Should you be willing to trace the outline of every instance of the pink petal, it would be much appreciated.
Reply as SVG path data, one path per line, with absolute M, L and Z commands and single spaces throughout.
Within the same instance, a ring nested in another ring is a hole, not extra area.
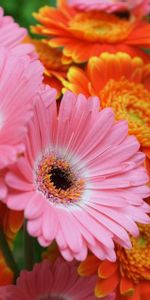
M 33 190 L 33 184 L 29 183 L 15 175 L 14 173 L 8 172 L 6 176 L 6 183 L 11 187 L 17 190 L 23 191 L 26 192 L 28 191 L 29 192 Z
M 50 241 L 54 239 L 56 236 L 58 228 L 58 218 L 54 207 L 48 206 L 44 214 L 43 215 L 43 220 L 42 229 L 44 237 L 46 240 L 50 240 Z
M 29 201 L 29 199 L 33 197 L 33 192 L 27 192 L 23 193 L 15 193 L 9 194 L 8 198 L 7 199 L 7 206 L 12 209 L 17 210 L 17 211 L 24 210 Z
M 38 217 L 42 215 L 44 210 L 45 202 L 44 196 L 39 193 L 35 193 L 37 192 L 33 193 L 33 195 L 31 199 L 29 199 L 27 206 L 25 208 L 24 214 L 27 219 L 33 219 Z
M 76 222 L 75 220 L 70 213 L 71 212 L 67 212 L 66 209 L 60 207 L 58 208 L 57 209 L 57 213 L 60 224 L 66 241 L 68 245 L 74 253 L 75 252 L 79 252 L 82 247 L 82 246 L 83 241 L 80 233 L 77 229 L 76 231 Z M 73 229 L 73 236 L 72 233 L 72 227 Z

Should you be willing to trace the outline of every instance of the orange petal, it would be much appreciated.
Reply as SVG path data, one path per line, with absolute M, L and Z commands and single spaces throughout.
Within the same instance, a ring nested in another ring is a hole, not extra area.
M 150 294 L 146 295 L 143 296 L 143 294 L 141 299 L 144 300 L 150 300 Z
M 23 212 L 21 211 L 16 211 L 10 210 L 9 215 L 9 221 L 8 219 L 10 230 L 11 228 L 12 233 L 16 234 L 19 231 L 23 224 L 24 219 L 23 216 Z
M 142 294 L 147 295 L 150 297 L 150 281 L 148 280 L 146 281 L 142 281 L 144 282 L 139 283 L 139 287 L 141 295 L 144 295 Z M 143 297 L 142 299 L 143 300 Z M 144 299 L 145 300 L 145 297 Z
M 145 166 L 150 177 L 150 148 L 149 147 L 145 148 L 147 147 L 143 147 L 142 150 L 146 155 L 145 164 Z
M 0 282 L 0 286 L 7 285 L 13 282 L 14 275 L 13 274 L 9 269 L 4 267 L 4 269 L 5 270 L 1 271 Z
M 118 264 L 116 262 L 114 263 L 111 262 L 106 260 L 104 261 L 103 261 L 100 265 L 98 269 L 98 276 L 103 279 L 110 277 L 117 269 L 118 268 Z
M 79 87 L 84 90 L 84 88 L 87 93 L 88 91 L 88 79 L 86 75 L 82 69 L 75 67 L 70 67 L 70 68 L 67 75 L 69 81 L 80 86 Z
M 96 297 L 97 297 L 101 298 L 106 296 L 112 292 L 115 291 L 116 288 L 119 282 L 120 278 L 119 279 L 119 275 L 117 272 L 115 273 L 111 276 L 105 280 L 102 279 L 97 282 L 95 289 L 95 293 Z
M 57 3 L 57 7 L 62 7 L 66 5 L 67 1 L 65 0 L 57 0 L 56 3 Z
M 97 273 L 98 268 L 100 263 L 100 260 L 96 257 L 93 255 L 89 255 L 86 260 L 79 265 L 78 269 L 78 273 L 82 276 L 89 276 L 94 274 Z
M 62 84 L 57 78 L 53 76 L 51 77 L 45 75 L 44 78 L 44 83 L 50 85 L 51 87 L 56 89 L 57 91 L 57 98 L 59 98 L 61 96 Z
M 121 294 L 126 296 L 130 296 L 134 295 L 134 289 L 135 291 L 134 286 L 132 280 L 129 279 L 125 277 L 124 276 L 121 280 L 120 287 L 120 292 Z
M 139 291 L 139 290 L 137 287 L 134 291 L 133 295 L 131 296 L 124 297 L 126 298 L 124 299 L 131 300 L 147 300 L 143 298 L 141 298 Z

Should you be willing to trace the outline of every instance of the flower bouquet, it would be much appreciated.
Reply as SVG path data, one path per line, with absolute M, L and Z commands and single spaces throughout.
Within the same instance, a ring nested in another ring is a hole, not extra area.
M 150 292 L 150 159 L 150 25 L 149 20 L 150 0 L 142 0 L 57 0 L 55 6 L 45 6 L 32 14 L 38 24 L 30 26 L 30 30 L 20 27 L 11 16 L 5 16 L 2 6 L 0 10 L 0 224 L 0 300 L 97 300 L 150 300 Z

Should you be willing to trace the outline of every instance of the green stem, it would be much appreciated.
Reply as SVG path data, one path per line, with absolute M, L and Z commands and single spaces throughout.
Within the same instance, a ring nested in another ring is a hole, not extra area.
M 25 221 L 24 228 L 24 252 L 25 268 L 29 271 L 31 271 L 33 269 L 34 261 L 34 240 L 28 233 L 26 227 L 26 223 Z
M 19 272 L 18 267 L 14 258 L 11 250 L 9 246 L 4 233 L 2 228 L 0 228 L 0 248 L 2 252 L 5 259 L 6 263 L 10 269 L 11 269 L 14 274 L 14 281 L 16 280 L 19 275 Z

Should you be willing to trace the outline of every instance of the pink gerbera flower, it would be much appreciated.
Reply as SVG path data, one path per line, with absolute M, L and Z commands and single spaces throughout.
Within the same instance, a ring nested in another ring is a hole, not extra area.
M 150 12 L 150 0 L 68 0 L 68 2 L 70 5 L 82 10 L 104 10 L 109 13 L 114 12 L 120 10 L 133 10 L 137 9 L 141 11 L 144 16 Z
M 36 299 L 43 300 L 95 300 L 97 299 L 94 294 L 94 287 L 96 279 L 96 275 L 86 278 L 79 277 L 77 273 L 77 265 L 75 262 L 69 263 L 60 258 L 58 258 L 53 264 L 47 260 L 35 265 L 31 272 L 26 271 L 22 271 L 19 278 L 17 280 L 16 286 L 8 286 L 0 288 L 0 298 L 4 300 L 38 300 Z M 102 300 L 113 300 L 115 296 L 113 293 L 112 295 L 102 298 Z
M 99 100 L 96 96 L 88 100 L 82 95 L 76 96 L 70 92 L 66 92 L 61 102 L 58 117 L 55 98 L 56 90 L 43 90 L 41 98 L 36 104 L 34 116 L 28 127 L 28 133 L 25 140 L 26 152 L 25 157 L 20 157 L 12 172 L 8 173 L 6 180 L 12 190 L 7 199 L 7 205 L 11 208 L 17 210 L 24 210 L 25 217 L 28 221 L 27 226 L 29 234 L 36 237 L 42 246 L 48 246 L 55 238 L 64 258 L 68 260 L 76 259 L 81 260 L 86 259 L 88 247 L 99 259 L 108 259 L 112 261 L 116 260 L 113 239 L 125 247 L 131 246 L 127 231 L 134 235 L 138 235 L 138 228 L 134 221 L 146 223 L 150 221 L 145 212 L 148 211 L 148 205 L 144 204 L 142 199 L 150 194 L 147 186 L 148 176 L 142 165 L 144 161 L 144 154 L 138 151 L 140 146 L 135 137 L 129 136 L 127 123 L 123 121 L 115 122 L 111 107 L 99 111 Z
M 22 138 L 26 130 L 26 124 L 31 116 L 31 109 L 33 109 L 33 100 L 36 95 L 40 85 L 42 81 L 42 76 L 43 68 L 38 61 L 31 62 L 30 58 L 27 56 L 20 57 L 13 55 L 8 49 L 0 47 L 0 52 L 0 169 L 4 168 L 15 161 L 18 153 L 23 150 Z

